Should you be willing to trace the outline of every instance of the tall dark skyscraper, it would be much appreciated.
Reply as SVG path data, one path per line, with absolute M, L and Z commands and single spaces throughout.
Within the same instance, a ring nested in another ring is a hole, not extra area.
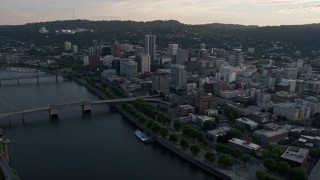
M 154 35 L 145 35 L 145 53 L 150 55 L 151 62 L 152 61 L 154 61 L 156 57 L 156 36 Z

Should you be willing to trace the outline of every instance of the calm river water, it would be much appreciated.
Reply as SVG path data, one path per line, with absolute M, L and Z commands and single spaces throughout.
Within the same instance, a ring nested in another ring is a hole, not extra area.
M 110 112 L 108 106 L 104 105 L 94 106 L 90 116 L 82 116 L 81 107 L 72 107 L 60 110 L 59 115 L 59 120 L 53 121 L 49 119 L 48 112 L 41 112 L 25 115 L 23 120 L 22 116 L 0 119 L 0 126 L 5 129 L 5 136 L 11 140 L 9 147 L 10 165 L 17 170 L 22 180 L 27 179 L 172 179 L 193 180 L 214 179 L 211 175 L 180 158 L 158 144 L 145 145 L 132 134 L 136 127 L 117 112 Z M 5 112 L 45 106 L 55 103 L 60 103 L 81 100 L 95 100 L 99 98 L 83 87 L 74 82 L 59 77 L 59 82 L 55 83 L 55 77 L 40 78 L 40 85 L 36 84 L 36 79 L 20 80 L 20 85 L 17 85 L 17 81 L 4 81 L 0 87 L 0 112 Z M 13 76 L 19 73 L 0 71 L 0 77 Z

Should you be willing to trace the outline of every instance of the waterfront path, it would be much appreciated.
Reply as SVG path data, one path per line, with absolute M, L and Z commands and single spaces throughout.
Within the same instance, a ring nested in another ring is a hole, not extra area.
M 14 171 L 8 164 L 5 160 L 2 154 L 0 154 L 0 166 L 4 176 L 5 180 L 19 180 L 18 176 L 14 173 Z

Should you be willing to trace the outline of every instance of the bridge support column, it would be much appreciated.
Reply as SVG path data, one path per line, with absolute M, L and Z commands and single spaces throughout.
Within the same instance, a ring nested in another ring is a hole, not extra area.
M 19 86 L 20 83 L 19 78 L 17 78 L 17 83 Z
M 49 113 L 49 117 L 52 119 L 60 117 L 58 115 L 58 111 L 59 111 L 58 107 L 54 106 L 50 106 Z
M 82 112 L 83 114 L 90 113 L 91 113 L 91 108 L 92 110 L 91 105 L 90 103 L 85 103 L 87 104 L 83 104 L 82 107 Z
M 115 104 L 110 104 L 109 107 L 110 111 L 112 112 L 116 111 Z
M 39 73 L 37 69 L 37 84 L 39 84 Z
M 0 81 L 0 87 L 1 85 L 1 79 Z

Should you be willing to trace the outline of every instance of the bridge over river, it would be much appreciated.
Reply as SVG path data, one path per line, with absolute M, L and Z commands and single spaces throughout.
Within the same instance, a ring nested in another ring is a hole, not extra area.
M 170 105 L 170 103 L 161 100 L 158 95 L 153 95 L 155 96 L 150 96 L 134 97 L 130 98 L 112 99 L 104 100 L 90 101 L 82 100 L 74 102 L 63 103 L 59 104 L 55 104 L 48 106 L 41 107 L 16 111 L 0 113 L 0 119 L 3 118 L 18 115 L 22 115 L 30 113 L 38 112 L 43 111 L 47 111 L 49 112 L 49 116 L 52 118 L 58 117 L 59 109 L 66 108 L 72 106 L 81 106 L 82 108 L 82 112 L 84 113 L 91 112 L 91 109 L 92 105 L 107 104 L 115 104 L 134 101 L 139 99 L 143 99 L 150 102 L 155 102 L 162 103 L 168 105 Z
M 39 78 L 42 77 L 50 77 L 54 76 L 56 77 L 56 81 L 58 81 L 58 74 L 54 74 L 42 73 L 38 73 L 37 71 L 37 74 L 23 75 L 17 76 L 1 77 L 0 78 L 0 87 L 2 83 L 2 82 L 7 81 L 13 80 L 17 80 L 17 84 L 20 84 L 20 80 L 23 79 L 31 79 L 36 78 L 37 80 L 38 85 L 39 83 Z

